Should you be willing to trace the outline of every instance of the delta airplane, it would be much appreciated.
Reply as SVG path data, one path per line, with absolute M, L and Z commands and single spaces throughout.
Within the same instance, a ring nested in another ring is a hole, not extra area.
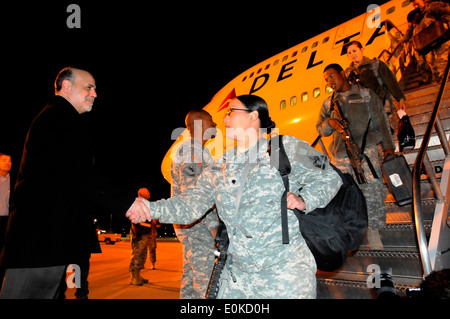
M 364 48 L 364 55 L 370 58 L 379 57 L 384 50 L 392 51 L 402 31 L 403 35 L 407 28 L 407 14 L 414 9 L 409 0 L 394 0 L 380 6 L 370 5 L 365 13 L 257 64 L 239 75 L 221 89 L 204 108 L 212 117 L 217 126 L 217 137 L 206 145 L 215 159 L 221 156 L 225 150 L 234 147 L 234 143 L 224 137 L 225 128 L 223 122 L 228 104 L 234 97 L 244 94 L 255 94 L 265 99 L 269 107 L 271 117 L 279 129 L 280 134 L 294 136 L 311 144 L 318 136 L 316 125 L 320 109 L 325 99 L 332 93 L 332 89 L 326 85 L 323 76 L 323 68 L 330 63 L 339 63 L 344 69 L 349 66 L 350 62 L 344 49 L 345 44 L 354 40 L 361 42 Z M 172 155 L 181 141 L 190 135 L 186 129 L 178 138 L 166 154 L 162 162 L 161 168 L 163 176 L 170 184 L 171 178 L 170 170 L 172 159 Z M 329 144 L 329 138 L 324 138 L 324 145 Z M 401 74 L 395 74 L 400 81 Z

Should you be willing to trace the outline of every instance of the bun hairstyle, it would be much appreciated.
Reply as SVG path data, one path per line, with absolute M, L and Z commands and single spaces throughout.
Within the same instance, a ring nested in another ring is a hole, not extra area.
M 260 124 L 260 128 L 267 129 L 267 133 L 270 134 L 272 130 L 277 125 L 270 119 L 269 112 L 267 104 L 264 99 L 258 96 L 254 95 L 241 95 L 236 97 L 247 109 L 253 111 L 257 111 L 259 115 Z

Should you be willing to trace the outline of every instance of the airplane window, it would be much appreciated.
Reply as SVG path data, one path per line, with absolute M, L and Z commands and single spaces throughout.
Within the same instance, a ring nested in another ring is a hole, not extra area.
M 304 102 L 308 101 L 308 94 L 309 93 L 306 92 L 302 93 L 301 97 L 301 101 Z
M 329 36 L 327 36 L 327 37 L 323 39 L 322 43 L 325 43 L 329 41 Z
M 301 51 L 302 53 L 306 52 L 308 47 L 306 45 Z
M 247 78 L 247 76 L 245 76 L 242 81 L 243 83 Z
M 258 75 L 262 70 L 262 68 L 260 68 L 257 72 Z
M 273 66 L 277 65 L 279 62 L 278 58 L 274 63 L 273 65 L 275 65 Z
M 296 105 L 297 103 L 297 98 L 298 97 L 295 96 L 291 97 L 290 104 L 292 106 Z
M 295 51 L 295 53 L 294 51 L 291 57 L 293 57 L 297 56 L 298 52 L 299 51 Z
M 283 57 L 282 61 L 286 61 L 288 58 L 287 54 L 285 57 Z
M 280 109 L 283 110 L 286 108 L 286 100 L 282 100 L 280 104 Z
M 314 98 L 318 98 L 320 95 L 320 88 L 315 88 L 313 91 L 313 96 Z
M 333 91 L 331 87 L 327 84 L 325 87 L 325 90 L 326 94 L 331 94 Z
M 395 10 L 395 6 L 394 6 L 390 8 L 386 11 L 386 14 L 388 15 L 394 12 Z
M 313 48 L 317 47 L 318 43 L 319 42 L 315 42 L 312 44 L 312 48 Z
M 410 0 L 406 0 L 408 1 L 404 1 L 402 4 L 402 7 L 404 7 L 408 6 L 411 2 Z
M 270 67 L 270 63 L 266 65 L 265 70 L 266 70 Z
M 252 72 L 249 77 L 250 78 L 252 78 L 254 76 L 254 72 Z

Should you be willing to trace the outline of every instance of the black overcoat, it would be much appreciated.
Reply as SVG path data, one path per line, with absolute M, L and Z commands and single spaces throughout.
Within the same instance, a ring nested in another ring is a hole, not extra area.
M 117 215 L 124 216 L 135 197 L 132 193 L 120 188 L 94 171 L 93 154 L 90 146 L 87 126 L 82 117 L 66 99 L 57 95 L 46 106 L 33 121 L 26 139 L 12 202 L 5 247 L 2 254 L 2 268 L 23 268 L 46 267 L 80 262 L 88 258 L 92 247 L 92 212 L 99 208 Z

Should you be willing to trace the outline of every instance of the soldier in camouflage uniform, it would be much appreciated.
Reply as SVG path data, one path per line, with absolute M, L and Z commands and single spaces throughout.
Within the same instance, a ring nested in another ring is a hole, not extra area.
M 411 12 L 408 16 L 408 28 L 404 36 L 401 40 L 402 42 L 406 42 L 426 28 L 435 21 L 439 19 L 448 24 L 450 24 L 450 4 L 446 2 L 442 1 L 414 0 L 410 2 L 416 9 Z M 440 83 L 444 75 L 444 72 L 447 65 L 450 48 L 450 39 L 423 56 L 416 52 L 416 56 L 419 65 L 422 69 L 426 69 L 425 62 L 431 70 L 435 82 Z M 424 70 L 422 70 L 421 74 L 425 74 Z
M 336 64 L 331 64 L 325 68 L 324 73 L 325 80 L 335 92 L 345 119 L 349 121 L 349 129 L 356 144 L 361 148 L 364 135 L 367 129 L 365 154 L 372 164 L 377 176 L 376 178 L 365 160 L 362 166 L 367 182 L 359 186 L 366 198 L 368 213 L 368 227 L 367 234 L 370 250 L 383 250 L 383 245 L 378 231 L 386 224 L 386 212 L 383 189 L 383 181 L 378 152 L 377 144 L 382 143 L 385 158 L 388 154 L 394 154 L 394 145 L 389 130 L 387 118 L 381 101 L 374 91 L 354 85 L 350 85 L 341 66 Z M 338 120 L 335 111 L 330 110 L 331 96 L 324 101 L 317 124 L 318 133 L 323 136 L 332 136 L 333 139 L 329 147 L 332 163 L 342 171 L 352 174 L 356 179 L 347 154 L 345 143 L 342 137 L 342 123 Z
M 183 274 L 181 280 L 180 296 L 184 299 L 200 299 L 204 297 L 215 260 L 213 252 L 215 244 L 214 238 L 219 224 L 218 216 L 216 209 L 208 209 L 203 212 L 207 214 L 189 225 L 180 225 L 174 224 L 174 229 L 179 240 L 182 244 L 183 254 Z M 204 169 L 214 161 L 209 151 L 204 145 L 209 138 L 215 134 L 215 128 L 216 124 L 212 121 L 211 115 L 202 109 L 201 111 L 190 111 L 186 118 L 186 126 L 192 136 L 179 147 L 173 157 L 171 171 L 172 182 L 171 185 L 171 196 L 177 196 L 184 192 L 188 187 L 193 186 Z M 207 129 L 212 129 L 214 134 L 205 133 Z
M 128 211 L 127 215 L 134 223 L 150 215 L 164 222 L 175 222 L 188 224 L 200 216 L 209 207 L 215 203 L 220 217 L 227 227 L 230 241 L 227 260 L 221 279 L 219 298 L 316 298 L 316 264 L 313 256 L 299 230 L 298 220 L 292 212 L 288 211 L 290 244 L 282 244 L 281 209 L 281 197 L 285 189 L 277 168 L 272 165 L 268 150 L 268 142 L 262 129 L 272 129 L 275 125 L 270 119 L 265 101 L 259 97 L 251 95 L 237 97 L 231 101 L 225 121 L 227 137 L 235 139 L 238 147 L 225 153 L 222 158 L 202 172 L 196 187 L 190 188 L 179 196 L 151 203 L 140 200 L 140 204 L 135 202 L 139 210 Z M 324 207 L 336 194 L 342 183 L 340 177 L 329 165 L 325 156 L 302 141 L 290 136 L 283 136 L 283 144 L 292 166 L 292 171 L 289 176 L 291 192 L 288 193 L 288 209 L 296 208 L 308 212 L 318 207 Z M 323 167 L 315 167 L 314 162 L 318 155 L 325 159 Z M 149 212 L 143 207 L 148 204 Z
M 151 228 L 147 227 L 148 223 L 133 224 L 132 222 L 130 232 L 131 238 L 132 256 L 130 261 L 129 270 L 131 275 L 130 284 L 135 285 L 141 286 L 146 283 L 149 281 L 140 275 L 140 271 L 144 266 L 146 260 L 147 254 L 147 248 L 149 244 Z M 147 188 L 141 188 L 138 192 L 138 196 L 146 199 L 150 199 L 150 194 Z
M 378 95 L 382 102 L 388 118 L 388 122 L 391 128 L 391 133 L 394 133 L 394 128 L 398 124 L 397 109 L 393 102 L 393 98 L 399 103 L 399 109 L 406 110 L 406 97 L 396 78 L 387 65 L 382 61 L 376 58 L 372 59 L 364 56 L 364 50 L 361 43 L 358 41 L 353 41 L 347 44 L 347 56 L 352 61 L 350 65 L 345 71 L 346 77 L 355 84 L 358 84 L 371 89 Z

